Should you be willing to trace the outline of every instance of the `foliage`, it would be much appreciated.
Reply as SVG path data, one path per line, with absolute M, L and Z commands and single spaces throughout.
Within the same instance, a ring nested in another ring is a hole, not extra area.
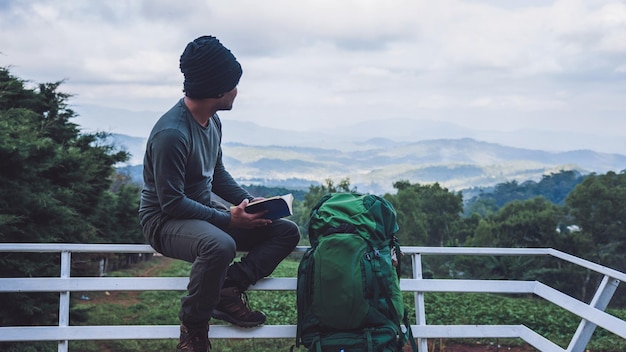
M 398 192 L 394 195 L 388 194 L 384 195 L 392 204 L 396 210 L 400 229 L 397 234 L 400 244 L 404 246 L 459 246 L 459 239 L 458 234 L 468 234 L 464 229 L 466 225 L 460 216 L 462 209 L 462 193 L 454 193 L 436 183 L 431 185 L 412 184 L 406 180 L 393 183 Z M 426 262 L 423 269 L 425 277 L 436 276 L 448 276 L 450 271 L 450 263 L 446 257 L 438 257 Z M 404 257 L 401 274 L 410 275 L 410 257 Z
M 539 247 L 554 248 L 621 271 L 626 270 L 626 261 L 621 253 L 626 249 L 624 240 L 626 233 L 622 224 L 626 221 L 626 175 L 612 172 L 598 176 L 593 174 L 583 178 L 563 172 L 543 179 L 541 184 L 556 188 L 558 191 L 545 192 L 548 196 L 556 194 L 562 196 L 569 185 L 576 184 L 575 188 L 567 194 L 564 205 L 559 205 L 542 196 L 521 200 L 511 200 L 481 219 L 472 236 L 464 243 L 468 246 L 507 247 Z M 528 271 L 521 267 L 516 267 L 513 258 L 493 258 L 489 261 L 485 258 L 463 259 L 457 257 L 454 266 L 458 271 L 470 276 L 488 272 L 490 278 L 503 277 L 510 279 L 521 279 L 528 277 L 552 283 L 554 287 L 582 300 L 589 300 L 601 277 L 586 270 L 564 267 L 562 262 L 546 262 L 545 258 L 533 258 L 532 266 L 543 269 Z M 507 190 L 512 197 L 523 188 L 509 184 L 496 186 L 497 190 Z M 626 302 L 626 298 L 619 290 L 612 303 L 622 307 Z M 531 189 L 544 189 L 537 186 Z
M 560 248 L 559 238 L 555 236 L 558 223 L 561 217 L 560 210 L 557 206 L 542 197 L 537 197 L 529 200 L 521 201 L 513 201 L 507 204 L 495 214 L 487 218 L 494 224 L 493 229 L 495 246 L 500 247 L 551 247 Z
M 96 208 L 93 215 L 90 220 L 97 230 L 98 241 L 105 243 L 144 243 L 144 238 L 142 234 L 137 215 L 138 210 L 140 189 L 137 185 L 133 184 L 128 176 L 116 173 L 111 176 L 111 180 L 113 184 L 109 190 L 102 192 Z
M 592 246 L 585 256 L 600 263 L 622 271 L 626 271 L 626 261 L 623 255 L 626 245 L 626 185 L 626 173 L 617 174 L 612 171 L 604 175 L 590 175 L 569 194 L 566 200 L 566 204 L 573 219 L 573 223 L 579 226 L 582 232 L 591 238 Z
M 575 171 L 565 171 L 563 170 L 558 173 L 553 173 L 549 175 L 544 175 L 539 182 L 529 181 L 518 184 L 516 180 L 499 184 L 490 192 L 479 189 L 479 195 L 475 196 L 468 200 L 465 206 L 465 215 L 476 213 L 485 216 L 495 213 L 498 209 L 515 200 L 520 201 L 526 200 L 541 196 L 553 203 L 559 205 L 563 205 L 566 197 L 584 178 L 581 174 Z
M 436 183 L 429 185 L 411 184 L 407 181 L 397 181 L 393 186 L 398 190 L 396 195 L 387 194 L 386 196 L 394 206 L 398 214 L 398 221 L 401 226 L 398 236 L 401 242 L 405 245 L 440 246 L 457 245 L 456 231 L 460 225 L 460 216 L 462 209 L 462 193 L 454 193 Z
M 7 69 L 0 68 L 0 159 L 2 163 L 0 170 L 0 242 L 52 243 L 57 242 L 76 243 L 107 242 L 122 240 L 137 242 L 132 223 L 127 217 L 129 209 L 133 209 L 132 215 L 136 218 L 132 203 L 137 201 L 137 191 L 128 189 L 120 194 L 109 193 L 115 164 L 126 160 L 128 154 L 102 142 L 106 135 L 102 133 L 81 134 L 76 124 L 69 121 L 77 115 L 66 105 L 70 95 L 57 91 L 62 82 L 40 84 L 34 89 L 27 88 L 25 82 L 11 75 Z M 0 311 L 0 321 L 1 325 L 46 324 L 55 321 L 58 302 L 58 294 L 38 294 L 16 293 L 7 297 L 13 304 Z M 4 277 L 57 276 L 59 271 L 59 255 L 17 254 L 0 254 L 0 275 Z M 124 231 L 126 235 L 119 235 L 102 226 L 106 224 L 116 225 L 118 231 Z M 117 212 L 113 221 L 110 216 Z
M 569 194 L 566 200 L 566 205 L 573 223 L 581 229 L 577 233 L 580 237 L 585 239 L 584 244 L 571 249 L 570 253 L 626 273 L 626 259 L 624 255 L 626 247 L 626 173 L 609 172 L 603 175 L 589 175 Z M 587 280 L 583 288 L 589 292 L 599 283 L 595 280 Z M 626 295 L 617 296 L 617 302 L 620 306 L 626 304 Z

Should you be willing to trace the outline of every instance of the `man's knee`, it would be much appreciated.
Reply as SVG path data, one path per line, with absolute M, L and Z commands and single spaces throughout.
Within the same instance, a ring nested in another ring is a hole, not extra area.
M 282 225 L 284 228 L 283 232 L 283 236 L 286 242 L 295 248 L 299 242 L 301 237 L 298 225 L 294 222 L 286 219 L 282 219 L 283 224 Z
M 201 239 L 199 245 L 198 256 L 208 258 L 216 259 L 220 258 L 229 263 L 236 256 L 236 244 L 233 238 L 225 234 L 222 236 L 208 236 Z

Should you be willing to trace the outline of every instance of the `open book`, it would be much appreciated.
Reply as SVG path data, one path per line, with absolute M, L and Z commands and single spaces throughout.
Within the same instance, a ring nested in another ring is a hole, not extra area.
M 281 196 L 276 196 L 256 201 L 249 203 L 245 209 L 247 213 L 256 213 L 268 210 L 264 217 L 271 220 L 293 215 L 292 208 L 293 197 L 292 193 Z

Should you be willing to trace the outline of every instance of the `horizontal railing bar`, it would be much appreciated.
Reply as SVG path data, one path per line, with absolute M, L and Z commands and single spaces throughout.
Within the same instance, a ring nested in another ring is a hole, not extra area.
M 500 293 L 513 293 L 520 294 L 533 293 L 536 281 L 515 281 L 493 280 L 463 280 L 441 279 L 401 279 L 400 286 L 402 291 L 417 292 L 446 292 Z
M 116 244 L 94 243 L 0 243 L 0 253 L 4 252 L 7 253 L 13 252 L 50 253 L 70 252 L 77 253 L 157 253 L 150 245 L 144 244 Z M 292 253 L 299 253 L 306 252 L 309 246 L 297 246 Z
M 131 277 L 97 278 L 73 277 L 75 278 L 0 278 L 0 292 L 50 292 L 105 291 L 145 291 L 149 290 L 158 291 L 182 291 L 186 290 L 189 281 L 189 277 Z M 297 278 L 266 278 L 259 281 L 257 284 L 250 287 L 251 290 L 295 290 L 297 286 Z
M 475 338 L 479 337 L 488 338 L 519 338 L 521 325 L 455 325 L 451 326 L 447 325 L 412 325 L 412 330 L 414 337 L 425 338 Z
M 155 251 L 150 245 L 134 244 L 86 244 L 64 243 L 0 243 L 0 252 L 37 252 L 41 253 L 48 252 L 67 252 L 67 251 L 75 253 L 107 253 L 111 252 L 116 253 L 154 253 Z
M 549 255 L 550 253 L 549 248 L 498 248 L 476 247 L 426 247 L 402 246 L 401 251 L 405 254 L 414 254 L 439 255 L 459 255 L 478 256 L 491 255 L 512 256 L 529 255 L 527 256 Z
M 74 278 L 0 278 L 0 292 L 68 292 L 115 291 L 185 291 L 190 280 L 186 277 L 127 277 L 105 278 L 91 278 L 78 277 Z M 535 282 L 531 281 L 478 280 L 400 279 L 400 286 L 402 291 L 415 292 L 472 292 L 495 293 L 533 293 Z M 261 280 L 255 285 L 251 286 L 250 290 L 279 291 L 295 291 L 297 287 L 297 278 L 266 278 Z
M 90 253 L 157 253 L 150 245 L 142 244 L 87 244 L 65 243 L 0 243 L 0 252 L 37 252 L 41 253 L 48 252 L 52 253 L 57 252 Z M 310 247 L 306 246 L 298 246 L 292 251 L 295 253 L 304 252 Z
M 87 244 L 65 243 L 0 243 L 0 252 L 62 252 L 67 251 L 77 253 L 105 253 L 109 252 L 122 253 L 154 253 L 155 251 L 151 246 L 143 244 Z M 471 247 L 425 247 L 403 246 L 401 248 L 402 252 L 409 254 L 452 255 L 542 255 L 550 255 L 550 249 L 546 248 L 493 248 Z M 293 252 L 298 253 L 304 252 L 310 248 L 309 246 L 297 246 Z
M 41 341 L 64 340 L 161 339 L 177 339 L 179 335 L 179 325 L 104 325 L 102 326 L 70 326 L 66 327 L 52 326 L 17 327 L 0 327 L 0 341 Z M 415 338 L 521 338 L 523 332 L 527 335 L 527 328 L 521 325 L 455 325 L 451 326 L 441 325 L 410 325 Z M 217 339 L 286 338 L 291 339 L 296 337 L 296 325 L 268 325 L 252 328 L 243 328 L 227 325 L 210 325 L 209 337 Z
M 476 247 L 429 247 L 401 246 L 402 253 L 409 254 L 446 255 L 461 255 L 482 256 L 486 255 L 503 256 L 527 256 L 550 255 L 623 281 L 626 281 L 626 274 L 620 272 L 585 260 L 551 248 L 498 248 Z M 107 253 L 111 252 L 120 253 L 155 253 L 155 251 L 151 246 L 143 244 L 87 244 L 65 243 L 0 243 L 0 252 L 62 252 L 67 251 L 77 253 Z M 307 246 L 297 246 L 293 252 L 296 253 L 302 253 L 310 248 Z
M 552 248 L 496 248 L 474 247 L 401 247 L 403 253 L 408 254 L 445 255 L 454 255 L 483 256 L 487 255 L 500 256 L 551 256 L 611 277 L 622 281 L 626 281 L 626 273 L 615 270 L 566 253 Z
M 161 278 L 159 277 L 139 277 L 93 278 L 75 277 L 73 278 L 12 278 L 0 279 L 0 292 L 64 292 L 68 291 L 72 292 L 81 291 L 145 291 L 149 290 L 166 291 L 172 290 L 176 291 L 181 290 L 185 290 L 190 278 L 176 277 Z
M 571 312 L 576 315 L 597 325 L 621 337 L 626 339 L 626 322 L 616 317 L 582 302 L 548 286 L 537 281 L 534 292 L 537 295 Z
M 66 327 L 52 326 L 18 327 L 0 327 L 0 341 L 43 341 L 66 340 L 109 340 L 132 339 L 179 339 L 179 325 L 124 325 L 118 326 L 107 325 L 105 326 L 70 326 Z M 219 325 L 210 325 L 209 337 L 213 338 L 228 339 L 271 338 L 289 338 L 294 339 L 296 334 L 296 325 L 268 325 L 252 328 L 241 328 L 233 326 Z
M 555 249 L 549 249 L 550 255 L 557 258 L 571 263 L 591 270 L 616 279 L 621 281 L 626 282 L 626 274 L 610 268 L 589 261 L 563 252 Z

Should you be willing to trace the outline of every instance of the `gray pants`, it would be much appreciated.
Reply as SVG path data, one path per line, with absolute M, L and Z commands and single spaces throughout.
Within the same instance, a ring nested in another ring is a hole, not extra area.
M 192 263 L 187 296 L 182 298 L 179 316 L 181 321 L 190 325 L 199 325 L 209 321 L 212 311 L 219 301 L 220 291 L 226 277 L 237 282 L 241 287 L 246 287 L 271 274 L 281 261 L 293 251 L 300 238 L 299 230 L 296 224 L 286 219 L 275 220 L 267 226 L 249 230 L 241 229 L 223 229 L 203 220 L 183 219 L 160 219 L 158 216 L 149 220 L 144 226 L 144 232 L 154 248 L 165 256 L 186 261 Z M 237 251 L 248 251 L 247 255 L 238 262 L 232 263 Z

